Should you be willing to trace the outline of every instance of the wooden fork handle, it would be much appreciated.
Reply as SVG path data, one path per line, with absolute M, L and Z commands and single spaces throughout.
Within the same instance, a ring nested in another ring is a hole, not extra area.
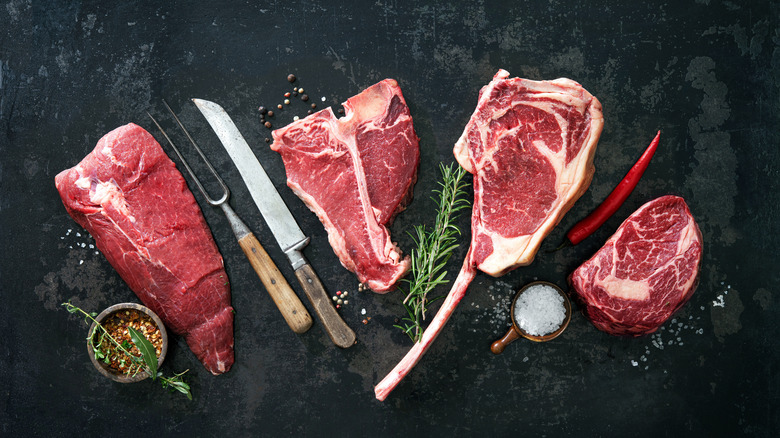
M 254 234 L 250 233 L 242 237 L 238 241 L 243 251 L 274 302 L 289 326 L 294 332 L 300 334 L 305 332 L 312 326 L 313 320 L 300 300 L 257 239 Z

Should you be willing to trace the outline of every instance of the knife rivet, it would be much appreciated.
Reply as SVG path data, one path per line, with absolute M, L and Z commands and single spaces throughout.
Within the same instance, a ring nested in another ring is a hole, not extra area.
M 276 280 L 275 279 L 271 279 L 271 283 L 275 285 L 276 284 Z

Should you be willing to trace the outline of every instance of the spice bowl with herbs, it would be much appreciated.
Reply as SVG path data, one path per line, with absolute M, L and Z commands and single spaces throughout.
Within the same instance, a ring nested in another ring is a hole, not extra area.
M 148 361 L 153 355 L 157 358 L 155 370 L 163 363 L 168 347 L 168 336 L 163 323 L 155 313 L 145 306 L 134 303 L 121 303 L 109 307 L 96 316 L 88 332 L 87 345 L 90 359 L 100 373 L 116 382 L 125 383 L 137 382 L 149 378 Z

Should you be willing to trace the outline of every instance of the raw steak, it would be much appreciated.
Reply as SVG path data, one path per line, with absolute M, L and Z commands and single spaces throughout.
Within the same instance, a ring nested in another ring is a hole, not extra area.
M 540 82 L 517 78 L 508 79 L 509 73 L 500 69 L 491 82 L 480 91 L 478 104 L 454 150 L 458 163 L 474 175 L 474 195 L 471 245 L 462 268 L 447 297 L 423 335 L 396 367 L 375 388 L 376 399 L 383 400 L 415 365 L 432 343 L 464 295 L 478 268 L 495 277 L 517 267 L 531 263 L 541 242 L 589 186 L 594 170 L 592 162 L 603 124 L 601 106 L 598 100 L 575 82 L 565 78 Z
M 392 290 L 397 280 L 407 272 L 411 263 L 392 241 L 387 227 L 397 213 L 403 210 L 411 199 L 419 160 L 419 140 L 414 130 L 410 114 L 398 84 L 393 79 L 385 79 L 344 102 L 345 116 L 337 120 L 330 107 L 273 132 L 274 141 L 270 148 L 280 153 L 286 169 L 288 185 L 318 217 L 327 231 L 330 244 L 344 267 L 356 274 L 360 282 L 381 293 Z
M 500 70 L 489 84 L 481 90 L 478 105 L 454 149 L 456 158 L 463 168 L 474 174 L 474 206 L 472 216 L 471 256 L 479 270 L 497 277 L 509 270 L 531 263 L 542 241 L 589 186 L 594 172 L 593 159 L 603 124 L 600 102 L 574 81 L 563 78 L 552 81 L 534 81 L 518 78 L 507 79 L 509 72 Z
M 99 140 L 95 149 L 76 166 L 57 175 L 55 183 L 68 213 L 94 237 L 97 247 L 144 304 L 153 310 L 174 333 L 184 336 L 191 349 L 207 369 L 215 375 L 228 371 L 234 361 L 233 344 L 233 310 L 230 304 L 230 289 L 222 258 L 199 208 L 180 173 L 151 134 L 135 124 L 129 124 L 111 131 Z
M 596 327 L 610 334 L 636 336 L 654 332 L 676 311 L 688 301 L 696 288 L 702 253 L 702 239 L 700 231 L 684 200 L 676 196 L 663 196 L 645 204 L 625 220 L 600 250 L 573 272 L 569 279 L 578 300 L 583 306 L 583 313 Z

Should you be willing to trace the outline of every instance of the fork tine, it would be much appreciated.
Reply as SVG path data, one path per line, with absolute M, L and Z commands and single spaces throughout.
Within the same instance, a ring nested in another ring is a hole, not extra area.
M 227 199 L 230 193 L 229 189 L 200 148 L 173 110 L 171 108 L 165 99 L 162 99 L 163 103 L 169 111 L 192 145 L 204 161 L 210 171 L 224 192 L 223 199 L 222 199 L 216 203 L 220 203 Z
M 209 195 L 206 191 L 192 169 L 190 167 L 179 150 L 170 138 L 165 131 L 159 124 L 153 116 L 147 111 L 147 114 L 163 135 L 166 139 L 169 144 L 173 149 L 188 172 L 191 177 L 194 181 L 199 190 L 206 199 L 209 204 L 214 205 L 218 205 Z
M 230 191 L 226 185 L 215 171 L 208 160 L 201 152 L 168 104 L 164 101 L 165 105 L 177 121 L 179 125 L 193 143 L 201 156 L 205 161 L 209 169 L 216 177 L 220 186 L 223 190 L 223 195 L 217 200 L 213 199 L 206 190 L 178 148 L 171 139 L 166 132 L 152 115 L 148 111 L 146 112 L 152 121 L 163 135 L 178 157 L 202 194 L 210 205 L 215 206 L 219 206 L 225 203 L 229 197 Z

